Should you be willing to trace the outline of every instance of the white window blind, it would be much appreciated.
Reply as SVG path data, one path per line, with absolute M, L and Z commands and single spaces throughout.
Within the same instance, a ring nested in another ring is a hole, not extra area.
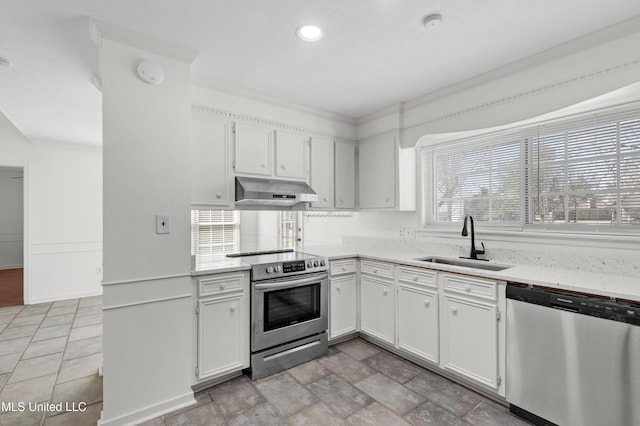
M 551 122 L 476 138 L 470 138 L 447 146 L 424 149 L 422 153 L 423 165 L 423 208 L 425 225 L 461 221 L 465 214 L 472 214 L 476 220 L 488 223 L 530 225 L 545 224 L 621 226 L 640 225 L 640 109 L 636 108 Z
M 240 220 L 238 211 L 206 210 L 191 210 L 191 217 L 192 245 L 192 253 L 196 258 L 197 265 L 207 264 L 219 259 L 223 258 L 226 254 L 240 251 Z
M 423 152 L 423 168 L 424 188 L 431 187 L 433 202 L 428 197 L 423 197 L 426 222 L 446 223 L 462 220 L 466 214 L 473 215 L 478 221 L 507 223 L 520 222 L 522 215 L 521 203 L 522 195 L 522 155 L 523 145 L 521 141 L 508 135 L 504 135 L 495 139 L 478 141 L 472 144 L 465 142 L 449 148 Z

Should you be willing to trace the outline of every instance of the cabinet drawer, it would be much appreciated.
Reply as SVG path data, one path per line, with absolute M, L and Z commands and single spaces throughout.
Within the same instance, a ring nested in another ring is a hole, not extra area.
M 393 265 L 382 263 L 370 261 L 363 260 L 361 263 L 361 273 L 366 274 L 374 275 L 380 277 L 394 279 L 394 270 Z
M 454 293 L 463 294 L 493 301 L 497 300 L 497 282 L 489 280 L 478 279 L 446 274 L 442 274 L 441 277 L 442 283 L 442 287 L 446 290 Z
M 399 281 L 409 284 L 413 284 L 420 285 L 433 288 L 437 288 L 437 275 L 435 272 L 429 271 L 423 269 L 406 267 L 398 267 L 398 277 Z
M 356 273 L 356 259 L 348 259 L 346 260 L 338 260 L 330 262 L 330 275 L 334 275 L 350 273 Z
M 244 283 L 247 278 L 244 274 L 235 274 L 231 275 L 223 274 L 225 275 L 203 277 L 198 279 L 198 293 L 199 297 L 214 295 L 231 292 L 244 291 Z

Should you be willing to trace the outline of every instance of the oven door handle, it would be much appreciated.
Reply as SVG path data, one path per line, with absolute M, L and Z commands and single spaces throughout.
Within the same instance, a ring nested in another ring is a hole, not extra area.
M 254 284 L 254 288 L 257 290 L 272 290 L 297 287 L 317 283 L 328 278 L 328 274 L 322 273 L 323 274 L 318 274 L 311 277 L 306 277 L 301 279 L 281 281 L 270 283 L 264 283 Z

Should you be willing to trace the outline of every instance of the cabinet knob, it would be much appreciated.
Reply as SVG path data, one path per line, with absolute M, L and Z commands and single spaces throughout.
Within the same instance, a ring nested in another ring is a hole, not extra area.
M 454 315 L 457 314 L 458 310 L 458 308 L 454 306 L 454 307 L 451 308 L 451 311 Z
M 420 277 L 416 275 L 415 277 L 414 275 L 413 281 L 417 282 L 417 280 L 418 282 Z
M 379 273 L 378 272 L 378 269 L 374 269 L 373 272 L 375 274 Z
M 230 310 L 231 312 L 235 312 L 236 308 L 236 305 L 231 305 Z
M 465 285 L 464 290 L 467 292 L 471 292 L 472 289 L 470 285 Z
M 388 289 L 384 289 L 383 292 L 384 295 L 386 296 L 388 293 Z
M 344 202 L 343 198 L 339 198 L 339 202 L 341 203 L 345 203 Z
M 341 287 L 340 286 L 336 286 L 336 289 L 339 293 L 341 291 Z
M 425 307 L 428 307 L 430 305 L 430 301 L 427 299 L 425 299 L 424 303 Z
M 342 266 L 342 271 L 346 271 L 346 269 L 347 271 L 346 266 Z
M 281 169 L 283 170 L 287 170 L 286 169 L 285 165 L 281 165 Z
M 216 196 L 217 199 L 220 199 L 222 197 L 222 193 L 217 193 Z
M 323 201 L 325 202 L 329 202 L 328 201 L 327 197 L 323 197 Z
M 261 168 L 266 168 L 265 164 L 263 164 L 265 163 L 261 164 Z
M 389 202 L 390 201 L 390 197 L 387 197 L 385 200 L 385 202 Z
M 227 287 L 224 285 L 220 285 L 219 288 L 219 290 L 223 290 Z

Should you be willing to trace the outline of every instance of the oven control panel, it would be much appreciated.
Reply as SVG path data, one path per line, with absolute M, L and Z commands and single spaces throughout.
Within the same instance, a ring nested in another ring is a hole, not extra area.
M 297 261 L 283 262 L 282 266 L 282 270 L 284 274 L 293 273 L 298 272 L 305 271 L 305 261 L 303 260 L 299 260 L 301 261 Z
M 283 277 L 315 272 L 328 271 L 328 262 L 327 258 L 317 257 L 307 259 L 272 263 L 273 264 L 254 265 L 252 269 L 252 279 L 253 281 Z

